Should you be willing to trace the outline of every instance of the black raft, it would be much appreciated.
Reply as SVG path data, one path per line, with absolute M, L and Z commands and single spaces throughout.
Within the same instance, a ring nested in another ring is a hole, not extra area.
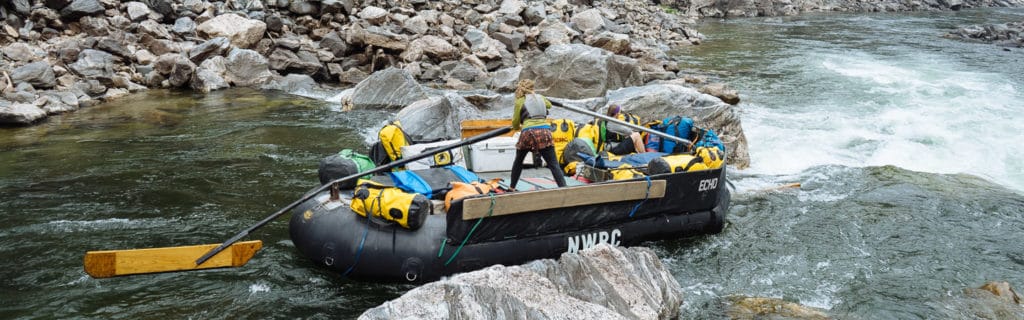
M 616 180 L 552 189 L 478 195 L 452 201 L 447 212 L 435 199 L 432 212 L 415 231 L 370 215 L 358 215 L 351 210 L 352 191 L 339 191 L 332 198 L 331 191 L 323 191 L 296 207 L 292 212 L 290 235 L 297 249 L 318 264 L 352 278 L 371 280 L 421 282 L 432 281 L 451 274 L 479 269 L 496 264 L 515 265 L 542 258 L 556 258 L 564 252 L 575 252 L 602 243 L 624 246 L 639 245 L 645 241 L 718 233 L 723 229 L 730 198 L 726 183 L 726 166 L 720 168 L 686 172 L 663 173 L 625 180 Z

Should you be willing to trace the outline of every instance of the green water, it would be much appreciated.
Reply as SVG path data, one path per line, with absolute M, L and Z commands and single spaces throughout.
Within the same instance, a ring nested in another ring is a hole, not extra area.
M 1020 291 L 1024 286 L 1024 170 L 1018 132 L 1024 132 L 1022 53 L 937 37 L 954 26 L 1024 16 L 1018 9 L 904 15 L 832 15 L 706 22 L 699 29 L 710 37 L 704 45 L 683 51 L 685 66 L 716 71 L 743 95 L 740 110 L 752 154 L 751 169 L 730 171 L 736 190 L 726 230 L 720 235 L 650 243 L 683 286 L 683 319 L 721 318 L 725 299 L 731 296 L 775 297 L 819 308 L 841 319 L 960 319 L 974 316 L 960 291 L 990 281 L 1008 281 Z M 85 251 L 218 243 L 253 224 L 317 186 L 317 160 L 343 148 L 365 149 L 364 135 L 377 129 L 390 114 L 382 112 L 341 112 L 331 103 L 279 93 L 234 89 L 203 95 L 155 90 L 52 118 L 29 128 L 0 128 L 0 318 L 196 319 L 349 318 L 409 290 L 410 286 L 353 282 L 314 267 L 297 253 L 288 238 L 286 217 L 273 222 L 248 237 L 264 241 L 264 248 L 245 267 L 103 279 L 90 279 L 81 268 Z M 765 194 L 758 190 L 790 182 L 802 182 L 803 188 Z
M 264 241 L 264 249 L 244 268 L 117 278 L 99 280 L 88 277 L 81 267 L 85 251 L 218 243 L 265 217 L 317 185 L 316 164 L 321 157 L 344 148 L 364 148 L 361 133 L 365 121 L 383 121 L 385 114 L 338 112 L 327 103 L 283 94 L 240 89 L 204 95 L 153 91 L 57 117 L 35 127 L 0 129 L 0 188 L 3 225 L 0 229 L 0 302 L 0 318 L 236 318 L 309 317 L 319 315 L 352 316 L 402 292 L 404 287 L 349 283 L 335 275 L 319 271 L 297 254 L 287 236 L 287 219 L 277 220 L 249 236 Z

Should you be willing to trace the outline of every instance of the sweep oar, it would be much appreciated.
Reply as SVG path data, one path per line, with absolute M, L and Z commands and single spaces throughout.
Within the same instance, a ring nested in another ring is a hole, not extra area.
M 614 123 L 628 127 L 635 130 L 641 131 L 660 136 L 666 139 L 681 143 L 689 147 L 692 147 L 692 142 L 686 139 L 680 138 L 667 133 L 655 130 L 619 120 L 619 119 L 612 117 L 588 110 L 565 105 L 555 101 L 551 101 L 552 105 L 574 112 L 599 118 Z
M 471 144 L 502 135 L 510 131 L 512 127 L 504 127 L 445 146 L 412 156 L 369 170 L 330 181 L 276 212 L 237 234 L 221 244 L 141 249 L 97 251 L 87 252 L 84 259 L 85 271 L 95 278 L 103 278 L 124 275 L 193 270 L 223 267 L 238 267 L 247 263 L 262 246 L 262 242 L 258 240 L 253 241 L 237 242 L 242 238 L 323 191 L 336 184 L 353 180 L 366 175 L 384 172 L 433 155 L 440 152 Z M 191 260 L 202 254 L 197 260 Z

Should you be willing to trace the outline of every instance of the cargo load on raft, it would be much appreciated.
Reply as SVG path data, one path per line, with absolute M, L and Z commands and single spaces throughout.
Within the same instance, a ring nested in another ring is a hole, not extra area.
M 349 150 L 323 159 L 320 168 L 321 184 L 367 171 L 367 158 L 378 166 L 403 163 L 393 169 L 361 177 L 355 183 L 335 184 L 295 207 L 290 223 L 290 236 L 299 251 L 317 264 L 351 278 L 395 282 L 422 282 L 498 264 L 513 265 L 536 259 L 557 257 L 562 253 L 582 250 L 603 243 L 621 246 L 636 246 L 648 241 L 718 233 L 723 230 L 731 196 L 726 186 L 726 149 L 713 131 L 695 127 L 690 119 L 670 117 L 644 125 L 653 130 L 668 131 L 689 143 L 661 143 L 658 135 L 643 133 L 648 152 L 616 155 L 596 146 L 614 142 L 598 141 L 583 133 L 585 125 L 566 119 L 550 119 L 560 164 L 565 171 L 568 185 L 559 189 L 538 157 L 525 162 L 540 169 L 526 169 L 514 192 L 506 185 L 516 146 L 511 132 L 497 137 L 497 129 L 509 125 L 511 120 L 467 120 L 462 123 L 463 138 L 481 140 L 455 149 L 460 140 L 418 143 L 403 132 L 398 122 L 387 124 L 368 156 Z M 476 136 L 486 132 L 493 137 Z

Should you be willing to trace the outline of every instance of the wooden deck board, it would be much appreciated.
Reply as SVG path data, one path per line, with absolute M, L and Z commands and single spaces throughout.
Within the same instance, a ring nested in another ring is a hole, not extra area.
M 665 180 L 652 180 L 648 194 L 648 181 L 637 181 L 588 185 L 584 186 L 523 192 L 495 195 L 492 216 L 496 216 L 530 212 L 556 208 L 644 199 L 644 198 L 655 199 L 664 197 L 666 185 Z M 491 205 L 491 197 L 481 197 L 463 200 L 463 220 L 471 220 L 487 216 Z

